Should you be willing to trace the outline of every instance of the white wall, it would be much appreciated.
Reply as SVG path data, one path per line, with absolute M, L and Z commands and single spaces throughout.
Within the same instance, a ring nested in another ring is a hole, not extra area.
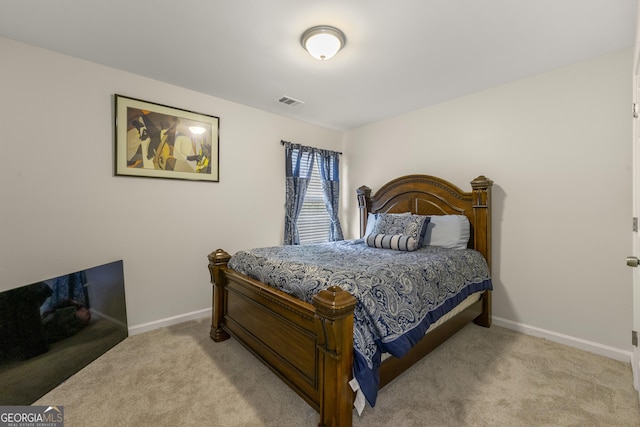
M 0 290 L 5 290 L 123 258 L 129 327 L 133 327 L 207 309 L 211 304 L 211 289 L 206 255 L 220 247 L 232 253 L 242 248 L 282 244 L 284 210 L 284 150 L 278 141 L 282 139 L 334 150 L 341 150 L 340 133 L 81 60 L 0 38 L 0 142 L 2 165 L 0 172 Z M 115 93 L 220 117 L 220 183 L 214 183 L 113 176 L 113 97 Z
M 444 177 L 468 192 L 470 180 L 482 174 L 494 180 L 493 231 L 494 316 L 514 325 L 525 325 L 601 345 L 629 351 L 632 322 L 632 291 L 631 270 L 625 264 L 625 257 L 631 253 L 632 180 L 631 75 L 632 52 L 625 50 L 377 123 L 345 133 L 343 149 L 348 166 L 344 173 L 347 189 L 344 206 L 350 216 L 351 236 L 357 233 L 354 189 L 365 183 L 374 190 L 390 179 L 404 174 L 423 173 Z

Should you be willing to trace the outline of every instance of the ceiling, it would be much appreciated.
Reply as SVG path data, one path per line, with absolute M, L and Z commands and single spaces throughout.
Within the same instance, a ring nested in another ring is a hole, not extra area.
M 395 2 L 376 0 L 123 0 L 94 1 L 80 0 L 1 0 L 0 5 L 0 36 L 23 42 L 282 115 L 339 130 L 350 129 L 631 46 L 635 35 L 636 0 L 399 0 Z M 300 34 L 313 25 L 331 25 L 340 28 L 347 36 L 346 47 L 327 62 L 314 59 L 300 46 Z M 302 100 L 304 104 L 288 106 L 278 101 L 283 95 Z

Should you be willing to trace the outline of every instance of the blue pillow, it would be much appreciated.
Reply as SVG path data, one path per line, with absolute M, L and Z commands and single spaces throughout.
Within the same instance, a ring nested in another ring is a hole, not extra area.
M 402 235 L 413 237 L 416 240 L 418 247 L 422 247 L 430 217 L 422 215 L 380 213 L 376 215 L 375 225 L 372 230 L 371 234 Z

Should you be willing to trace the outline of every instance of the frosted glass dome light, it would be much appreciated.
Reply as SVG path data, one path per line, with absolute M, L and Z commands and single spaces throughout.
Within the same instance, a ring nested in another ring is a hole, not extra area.
M 346 41 L 344 33 L 335 27 L 327 26 L 315 26 L 305 31 L 301 38 L 301 45 L 315 58 L 321 60 L 326 60 L 332 57 L 345 45 Z

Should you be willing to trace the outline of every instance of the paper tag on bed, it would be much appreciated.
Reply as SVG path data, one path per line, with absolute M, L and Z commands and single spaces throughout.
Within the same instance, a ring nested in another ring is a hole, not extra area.
M 349 383 L 353 391 L 356 392 L 356 397 L 353 405 L 358 413 L 359 417 L 361 415 L 364 409 L 365 405 L 365 398 L 363 393 L 360 388 L 358 381 L 354 377 Z

